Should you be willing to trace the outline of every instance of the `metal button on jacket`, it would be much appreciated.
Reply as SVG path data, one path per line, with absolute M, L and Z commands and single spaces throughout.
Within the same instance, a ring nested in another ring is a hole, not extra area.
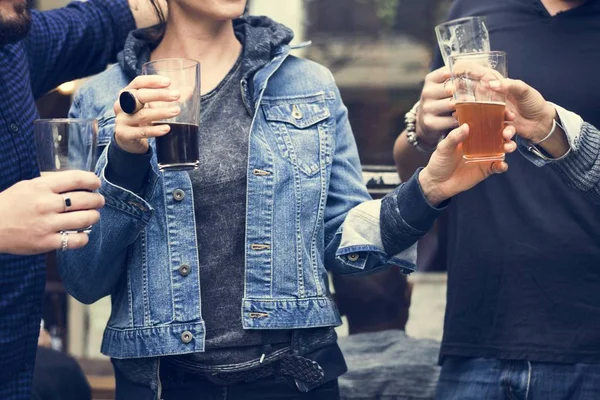
M 182 201 L 185 197 L 185 193 L 184 191 L 180 189 L 177 189 L 173 191 L 173 198 L 177 201 Z
M 185 276 L 189 275 L 191 269 L 189 265 L 185 264 L 184 264 L 180 266 L 178 271 L 180 275 L 185 277 Z
M 181 341 L 186 344 L 190 343 L 193 339 L 193 337 L 192 333 L 188 331 L 184 331 L 181 335 Z
M 349 261 L 354 262 L 358 260 L 359 259 L 359 255 L 356 253 L 351 253 L 353 254 L 349 254 L 347 257 Z

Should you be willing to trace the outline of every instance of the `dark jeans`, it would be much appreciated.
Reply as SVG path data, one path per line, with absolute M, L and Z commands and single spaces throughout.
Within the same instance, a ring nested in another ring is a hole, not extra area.
M 481 359 L 450 357 L 444 360 L 435 399 L 442 400 L 577 400 L 600 399 L 600 364 L 564 364 L 521 361 L 507 361 L 491 359 Z
M 187 374 L 185 380 L 173 381 L 166 379 L 162 382 L 162 400 L 277 400 L 281 399 L 318 400 L 340 400 L 337 380 L 333 380 L 307 393 L 302 393 L 296 388 L 294 381 L 282 376 L 272 376 L 252 382 L 233 385 L 217 385 L 199 377 L 191 380 Z M 155 400 L 155 395 L 150 388 L 131 382 L 116 369 L 115 373 L 117 386 L 116 400 Z

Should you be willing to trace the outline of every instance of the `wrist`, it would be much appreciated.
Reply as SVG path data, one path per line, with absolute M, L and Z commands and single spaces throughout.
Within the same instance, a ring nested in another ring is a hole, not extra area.
M 419 184 L 424 195 L 429 204 L 435 207 L 439 206 L 442 203 L 450 197 L 443 194 L 439 189 L 439 185 L 435 181 L 430 175 L 426 166 L 419 174 L 418 179 Z
M 540 127 L 530 140 L 533 143 L 538 143 L 546 139 L 553 128 L 554 124 L 554 121 L 558 119 L 557 112 L 556 110 L 550 103 L 546 102 L 542 116 L 542 117 L 538 125 Z
M 423 132 L 417 125 L 416 134 L 418 140 L 422 147 L 428 150 L 436 150 L 440 137 L 442 136 L 436 133 L 432 134 Z
M 145 146 L 141 143 L 136 143 L 126 142 L 122 140 L 116 135 L 114 137 L 114 141 L 117 146 L 121 151 L 132 154 L 136 154 L 141 155 L 147 153 L 149 147 Z

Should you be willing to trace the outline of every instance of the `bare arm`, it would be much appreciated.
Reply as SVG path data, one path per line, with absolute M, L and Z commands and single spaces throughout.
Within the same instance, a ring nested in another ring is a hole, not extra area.
M 434 149 L 440 137 L 459 125 L 452 116 L 455 107 L 451 100 L 451 96 L 445 86 L 445 82 L 450 76 L 450 72 L 445 66 L 428 74 L 426 78 L 420 101 L 420 105 L 417 111 L 416 132 L 418 142 L 420 147 L 426 149 Z M 430 158 L 430 154 L 420 151 L 408 141 L 406 131 L 403 131 L 398 137 L 395 143 L 393 154 L 398 172 L 403 181 L 408 180 L 418 168 L 426 165 Z

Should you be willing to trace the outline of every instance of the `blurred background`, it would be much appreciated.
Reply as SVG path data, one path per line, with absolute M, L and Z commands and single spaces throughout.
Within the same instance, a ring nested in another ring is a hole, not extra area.
M 404 128 L 404 115 L 418 99 L 424 78 L 428 71 L 436 44 L 434 26 L 443 20 L 452 0 L 249 0 L 249 14 L 266 15 L 292 28 L 296 33 L 295 43 L 311 40 L 313 45 L 298 51 L 294 54 L 319 62 L 332 70 L 347 107 L 362 161 L 365 180 L 373 197 L 380 197 L 400 183 L 393 164 L 392 150 L 395 139 Z M 44 313 L 45 327 L 50 332 L 52 348 L 68 352 L 82 361 L 85 371 L 96 369 L 99 376 L 110 370 L 110 365 L 99 352 L 103 329 L 110 313 L 110 300 L 106 298 L 90 306 L 81 305 L 66 294 L 58 276 L 53 258 L 49 257 Z M 446 278 L 442 261 L 427 262 L 427 269 L 408 278 L 414 285 L 407 329 L 408 336 L 441 340 L 445 297 Z M 38 101 L 38 107 L 42 118 L 66 117 L 70 105 L 71 96 L 81 82 L 68 82 Z M 45 10 L 66 5 L 69 0 L 33 0 L 32 7 Z M 111 377 L 106 377 L 91 383 L 100 391 L 104 385 L 110 393 Z M 347 334 L 347 325 L 337 329 L 342 336 Z

